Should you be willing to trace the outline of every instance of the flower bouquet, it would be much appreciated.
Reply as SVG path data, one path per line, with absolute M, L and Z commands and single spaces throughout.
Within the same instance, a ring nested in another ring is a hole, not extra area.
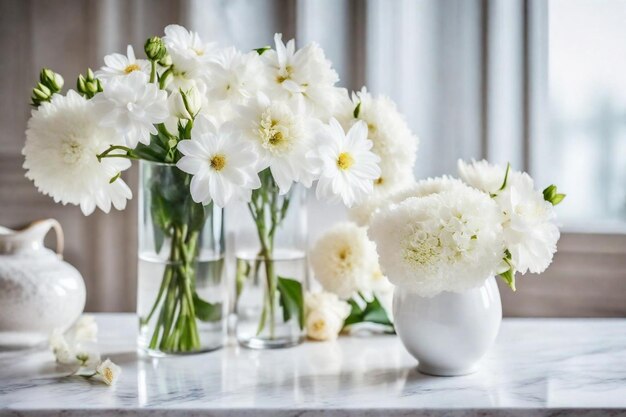
M 140 160 L 140 176 L 138 313 L 140 317 L 140 347 L 153 354 L 201 351 L 221 346 L 224 330 L 224 292 L 222 275 L 224 248 L 222 208 L 235 201 L 246 205 L 253 225 L 254 254 L 237 264 L 238 313 L 251 310 L 256 320 L 254 332 L 239 335 L 240 342 L 251 347 L 281 346 L 300 341 L 304 322 L 303 276 L 295 279 L 277 267 L 276 252 L 291 215 L 301 225 L 303 193 L 299 189 L 316 185 L 316 197 L 353 206 L 377 189 L 392 189 L 406 180 L 415 159 L 416 141 L 390 100 L 373 98 L 364 90 L 350 98 L 346 90 L 335 86 L 339 78 L 319 46 L 313 43 L 296 51 L 293 39 L 285 45 L 279 33 L 275 37 L 275 48 L 264 47 L 245 53 L 230 47 L 220 49 L 180 26 L 169 25 L 163 37 L 149 37 L 144 46 L 145 58 L 138 58 L 130 45 L 126 54 L 106 55 L 102 69 L 79 76 L 75 88 L 62 95 L 63 77 L 45 68 L 31 98 L 35 108 L 28 125 L 24 150 L 26 174 L 42 192 L 65 204 L 79 205 L 85 216 L 96 210 L 123 209 L 133 194 L 121 176 L 134 160 Z M 257 308 L 246 309 L 245 284 L 253 281 L 261 289 Z M 295 332 L 278 328 L 287 322 Z
M 406 189 L 388 196 L 383 204 L 368 203 L 369 215 L 361 209 L 361 218 L 370 218 L 368 234 L 377 245 L 382 269 L 397 287 L 394 297 L 394 317 L 397 331 L 410 352 L 420 360 L 420 370 L 439 375 L 456 375 L 473 372 L 477 362 L 494 340 L 501 320 L 501 304 L 494 277 L 498 275 L 515 291 L 515 273 L 541 273 L 550 265 L 559 236 L 553 207 L 565 198 L 553 184 L 542 191 L 536 190 L 532 179 L 527 173 L 512 171 L 509 165 L 505 168 L 482 161 L 469 164 L 459 161 L 459 173 L 462 180 L 446 177 L 423 180 Z

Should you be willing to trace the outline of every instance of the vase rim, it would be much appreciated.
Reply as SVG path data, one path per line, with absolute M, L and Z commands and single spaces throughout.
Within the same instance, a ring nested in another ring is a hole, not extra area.
M 174 167 L 178 166 L 174 163 L 170 163 L 164 162 L 153 161 L 142 159 L 140 159 L 139 162 L 143 164 L 155 165 L 160 166 L 165 166 Z

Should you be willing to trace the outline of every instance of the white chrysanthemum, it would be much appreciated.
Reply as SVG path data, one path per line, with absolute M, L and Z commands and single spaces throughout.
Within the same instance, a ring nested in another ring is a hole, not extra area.
M 106 385 L 111 385 L 115 384 L 119 377 L 121 373 L 121 368 L 110 360 L 111 359 L 107 359 L 96 367 L 96 372 L 100 377 Z
M 220 104 L 213 107 L 219 108 L 224 106 L 229 107 L 246 104 L 250 99 L 254 99 L 263 86 L 265 76 L 262 75 L 266 68 L 263 64 L 259 55 L 255 51 L 243 54 L 233 47 L 229 47 L 219 51 L 216 55 L 213 62 L 209 63 L 209 71 L 211 75 L 207 80 L 208 90 L 208 97 Z
M 294 106 L 303 105 L 308 113 L 324 121 L 328 120 L 337 111 L 341 98 L 342 90 L 333 86 L 340 80 L 331 63 L 326 57 L 323 50 L 315 43 L 311 43 L 296 51 L 293 39 L 284 44 L 282 40 L 282 34 L 274 34 L 276 50 L 267 50 L 261 57 L 269 69 L 268 73 L 267 92 L 273 98 L 290 100 Z
M 345 319 L 349 316 L 351 309 L 350 305 L 346 302 L 338 298 L 336 294 L 325 292 L 320 292 L 316 293 L 307 293 L 305 296 L 305 325 L 308 338 L 322 341 L 327 340 L 334 340 L 342 329 Z
M 180 88 L 188 88 L 189 81 L 201 79 L 207 76 L 208 68 L 208 63 L 214 58 L 214 54 L 216 50 L 214 43 L 204 43 L 196 32 L 189 31 L 185 28 L 179 25 L 168 25 L 164 30 L 165 34 L 163 41 L 172 60 L 172 68 L 173 74 L 172 81 L 168 84 L 167 89 L 174 90 Z
M 456 186 L 463 185 L 463 181 L 447 176 L 425 179 L 388 194 L 378 195 L 374 195 L 363 203 L 355 207 L 349 211 L 349 217 L 358 224 L 362 226 L 366 226 L 370 223 L 372 216 L 380 210 L 390 205 L 399 203 L 411 197 L 423 197 L 432 194 L 434 194 L 449 190 Z
M 287 193 L 294 182 L 303 183 L 305 187 L 310 187 L 317 174 L 317 166 L 305 156 L 312 146 L 313 135 L 318 131 L 319 122 L 295 112 L 284 102 L 276 101 L 271 102 L 265 95 L 259 94 L 255 99 L 250 101 L 249 106 L 238 106 L 239 117 L 232 122 L 233 128 L 247 141 L 252 144 L 259 157 L 258 166 L 259 171 L 269 167 L 273 177 L 279 187 L 281 195 Z
M 378 257 L 375 244 L 368 239 L 366 229 L 358 226 L 353 223 L 346 222 L 335 225 L 324 233 L 316 242 L 310 253 L 310 261 L 315 276 L 325 290 L 336 294 L 343 299 L 349 299 L 358 292 L 368 292 L 372 290 L 372 285 L 379 273 Z
M 54 95 L 50 103 L 43 103 L 38 109 L 33 111 L 26 133 L 26 141 L 22 152 L 25 157 L 24 167 L 27 171 L 26 177 L 33 180 L 39 191 L 54 198 L 55 202 L 78 205 L 86 216 L 91 214 L 96 206 L 108 213 L 112 205 L 119 210 L 125 209 L 127 199 L 132 198 L 131 190 L 120 177 L 111 183 L 110 179 L 130 167 L 130 161 L 120 158 L 105 158 L 98 162 L 97 155 L 105 150 L 114 142 L 116 135 L 114 130 L 98 126 L 98 121 L 95 117 L 92 104 L 73 90 L 69 90 L 66 96 Z
M 259 188 L 261 184 L 255 168 L 257 157 L 253 149 L 241 140 L 226 125 L 218 129 L 207 117 L 201 115 L 196 119 L 191 135 L 191 140 L 184 140 L 179 143 L 177 149 L 184 155 L 177 163 L 177 167 L 183 171 L 193 175 L 190 185 L 191 194 L 194 201 L 206 204 L 213 200 L 219 207 L 223 207 L 232 199 L 249 199 L 250 190 Z
M 477 161 L 473 159 L 471 164 L 466 163 L 460 159 L 457 162 L 457 167 L 460 178 L 469 185 L 487 193 L 494 194 L 500 189 L 503 183 L 506 172 L 506 168 L 496 165 L 492 165 L 485 160 Z
M 382 193 L 397 189 L 406 184 L 408 175 L 412 180 L 413 176 L 412 171 L 415 163 L 419 139 L 412 133 L 405 120 L 393 101 L 386 97 L 382 96 L 374 98 L 364 87 L 361 91 L 352 94 L 352 101 L 345 101 L 341 113 L 340 120 L 346 129 L 347 129 L 360 120 L 366 123 L 368 130 L 368 137 L 373 143 L 372 151 L 381 158 L 381 176 L 375 185 L 375 189 L 379 188 Z
M 529 271 L 533 273 L 541 273 L 549 266 L 556 251 L 556 244 L 560 236 L 560 232 L 555 222 L 555 212 L 551 202 L 545 201 L 542 193 L 534 189 L 534 182 L 527 173 L 513 172 L 509 174 L 506 188 L 494 198 L 505 215 L 503 226 L 505 244 L 511 255 L 511 261 L 516 270 L 523 274 Z
M 104 57 L 105 66 L 102 67 L 95 73 L 96 77 L 102 81 L 106 85 L 109 80 L 113 78 L 126 76 L 136 71 L 142 72 L 148 77 L 150 73 L 150 63 L 148 60 L 140 59 L 136 59 L 132 45 L 127 45 L 127 56 L 117 53 L 111 54 Z
M 460 185 L 451 190 L 422 197 L 412 197 L 397 205 L 391 206 L 377 213 L 372 220 L 368 234 L 376 243 L 382 269 L 392 283 L 406 290 L 428 297 L 433 296 L 443 291 L 459 292 L 482 285 L 485 280 L 496 273 L 504 254 L 501 223 L 502 216 L 495 202 L 487 195 L 466 185 Z
M 380 158 L 371 151 L 372 143 L 367 137 L 367 127 L 363 122 L 353 125 L 346 134 L 337 119 L 331 118 L 328 125 L 324 125 L 319 134 L 318 148 L 308 154 L 309 158 L 319 166 L 321 171 L 316 190 L 317 198 L 332 201 L 342 201 L 348 208 L 365 200 L 368 195 L 372 193 L 374 181 L 380 176 L 380 169 L 378 165 Z
M 104 92 L 98 94 L 91 100 L 94 106 L 94 113 L 99 119 L 102 126 L 114 128 L 129 148 L 135 148 L 139 142 L 149 145 L 151 134 L 157 134 L 156 124 L 164 122 L 169 115 L 167 101 L 167 93 L 148 81 L 146 75 L 140 72 L 134 72 L 125 77 L 118 77 L 110 80 Z

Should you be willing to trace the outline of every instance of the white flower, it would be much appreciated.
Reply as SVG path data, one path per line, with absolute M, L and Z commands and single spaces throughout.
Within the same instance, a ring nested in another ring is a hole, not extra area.
M 95 336 L 82 334 L 80 328 L 86 326 L 92 327 L 92 324 L 80 324 L 78 321 L 65 335 L 60 329 L 56 329 L 52 332 L 49 343 L 57 362 L 66 365 L 72 365 L 93 368 L 100 360 L 100 356 L 96 349 L 95 340 Z
M 159 89 L 154 83 L 149 83 L 145 74 L 138 72 L 134 72 L 125 77 L 118 77 L 110 80 L 104 92 L 97 94 L 92 100 L 94 107 L 94 113 L 99 117 L 101 126 L 114 128 L 130 148 L 136 147 L 138 142 L 150 144 L 150 134 L 158 134 L 155 125 L 163 122 L 168 118 L 167 93 Z
M 500 166 L 490 164 L 485 160 L 478 161 L 472 160 L 472 164 L 468 164 L 460 159 L 457 162 L 457 167 L 460 178 L 469 185 L 482 191 L 491 194 L 495 194 L 501 187 L 504 181 L 506 169 Z
M 363 122 L 355 123 L 346 134 L 336 119 L 332 118 L 329 123 L 320 134 L 319 146 L 316 153 L 311 153 L 310 157 L 317 160 L 321 168 L 321 173 L 316 190 L 317 197 L 327 199 L 332 201 L 341 199 L 348 208 L 361 202 L 373 189 L 373 183 L 380 175 L 380 169 L 378 165 L 380 158 L 371 152 L 372 142 L 367 139 L 367 127 Z
M 345 319 L 349 316 L 351 309 L 350 305 L 346 302 L 339 299 L 336 294 L 325 292 L 320 292 L 316 293 L 307 293 L 305 297 L 305 323 L 307 335 L 309 338 L 322 341 L 327 340 L 335 340 L 342 329 Z
M 349 128 L 360 120 L 364 122 L 368 128 L 367 136 L 373 143 L 372 151 L 381 158 L 381 175 L 377 180 L 374 187 L 376 192 L 387 193 L 407 185 L 407 181 L 413 180 L 413 169 L 415 162 L 419 140 L 411 131 L 402 115 L 397 109 L 395 103 L 387 97 L 382 96 L 374 98 L 364 87 L 361 91 L 352 94 L 352 101 L 346 99 L 343 101 L 341 114 L 339 118 L 345 129 Z
M 127 45 L 127 56 L 117 53 L 112 54 L 104 57 L 105 66 L 95 73 L 96 77 L 98 78 L 106 85 L 110 79 L 118 77 L 123 77 L 137 71 L 149 76 L 151 68 L 149 60 L 140 59 L 136 59 L 132 45 Z
M 233 128 L 246 140 L 253 146 L 259 157 L 258 171 L 269 167 L 273 177 L 279 187 L 281 195 L 287 193 L 294 182 L 301 182 L 306 187 L 310 187 L 312 182 L 317 177 L 317 169 L 313 162 L 306 157 L 312 146 L 313 135 L 319 128 L 319 122 L 301 115 L 293 111 L 286 103 L 278 101 L 271 102 L 264 94 L 259 94 L 248 106 L 238 107 L 239 117 L 232 122 Z
M 411 197 L 423 197 L 432 194 L 438 193 L 452 189 L 456 186 L 463 185 L 463 182 L 455 178 L 445 176 L 440 177 L 424 179 L 388 194 L 375 194 L 362 203 L 353 208 L 349 212 L 349 217 L 360 226 L 367 226 L 370 222 L 373 215 L 382 209 L 390 205 L 399 203 Z
M 295 43 L 293 39 L 284 44 L 282 40 L 282 34 L 274 34 L 276 50 L 268 50 L 261 57 L 269 68 L 268 77 L 268 91 L 272 98 L 289 99 L 293 106 L 303 105 L 308 113 L 325 121 L 334 114 L 341 100 L 342 90 L 333 86 L 339 81 L 339 77 L 333 68 L 331 63 L 326 57 L 323 50 L 315 43 L 310 43 L 296 52 Z
M 247 144 L 238 138 L 228 126 L 222 126 L 219 130 L 206 116 L 200 115 L 195 121 L 190 140 L 184 140 L 178 143 L 178 149 L 184 156 L 176 163 L 179 169 L 193 175 L 190 186 L 191 195 L 194 201 L 208 204 L 212 199 L 219 207 L 223 207 L 233 198 L 249 200 L 251 190 L 261 186 L 255 164 L 258 156 Z
M 70 346 L 63 333 L 60 329 L 54 329 L 50 337 L 49 344 L 55 356 L 57 362 L 62 364 L 71 365 L 77 363 L 77 361 L 73 350 Z
M 421 197 L 412 197 L 397 205 L 387 207 L 375 215 L 367 232 L 377 245 L 382 269 L 392 283 L 406 290 L 428 297 L 433 296 L 443 291 L 459 292 L 482 285 L 485 280 L 496 273 L 504 254 L 501 223 L 502 216 L 496 204 L 488 195 L 465 185 L 459 185 L 450 190 Z
M 335 294 L 343 299 L 349 299 L 358 292 L 367 292 L 372 290 L 372 284 L 378 276 L 379 271 L 378 258 L 375 244 L 368 239 L 366 229 L 357 226 L 353 223 L 346 222 L 337 224 L 325 232 L 315 243 L 310 253 L 310 261 L 315 276 L 325 290 Z
M 215 45 L 211 43 L 204 43 L 196 32 L 189 31 L 183 27 L 178 25 L 168 25 L 164 30 L 165 34 L 163 41 L 172 59 L 173 78 L 168 88 L 173 90 L 188 87 L 188 82 L 206 77 L 208 69 L 207 63 L 212 60 L 215 50 Z
M 78 342 L 96 342 L 98 334 L 98 326 L 93 315 L 81 315 L 79 318 L 69 331 L 73 335 L 73 339 Z
M 555 222 L 555 212 L 551 203 L 544 200 L 543 194 L 539 191 L 535 190 L 532 178 L 527 173 L 513 172 L 509 174 L 506 188 L 494 198 L 503 212 L 505 217 L 503 225 L 505 244 L 511 255 L 511 261 L 516 270 L 523 274 L 529 271 L 533 273 L 541 273 L 549 266 L 556 251 L 556 244 L 560 236 L 559 230 Z
M 97 366 L 96 371 L 97 373 L 107 385 L 111 385 L 115 384 L 119 377 L 121 373 L 121 368 L 110 360 L 111 359 L 107 359 L 103 362 Z
M 58 203 L 80 205 L 82 212 L 86 215 L 92 214 L 96 206 L 108 213 L 112 205 L 119 210 L 125 209 L 127 199 L 132 197 L 131 190 L 121 178 L 110 183 L 110 179 L 131 166 L 130 161 L 120 158 L 105 158 L 99 163 L 96 156 L 115 142 L 116 134 L 114 130 L 99 126 L 91 103 L 71 89 L 66 96 L 54 95 L 50 103 L 43 103 L 38 109 L 33 111 L 26 133 L 26 143 L 22 152 L 25 157 L 26 178 L 32 179 L 39 191 L 52 197 Z
M 210 76 L 207 80 L 208 90 L 208 94 L 211 99 L 229 105 L 241 105 L 246 104 L 249 99 L 253 99 L 261 89 L 264 79 L 263 74 L 266 69 L 262 62 L 258 53 L 254 51 L 244 54 L 232 47 L 218 51 L 213 62 L 209 63 Z

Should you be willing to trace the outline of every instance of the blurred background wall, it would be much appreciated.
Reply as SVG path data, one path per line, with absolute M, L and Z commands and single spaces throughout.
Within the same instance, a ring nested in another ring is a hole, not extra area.
M 55 205 L 52 200 L 37 193 L 33 185 L 23 177 L 21 150 L 29 111 L 28 98 L 42 65 L 66 75 L 66 86 L 72 86 L 78 73 L 101 66 L 104 54 L 124 51 L 128 42 L 140 51 L 146 37 L 161 33 L 165 25 L 178 22 L 200 33 L 203 38 L 246 50 L 271 44 L 275 31 L 296 39 L 299 46 L 314 40 L 322 45 L 341 77 L 341 85 L 354 90 L 366 84 L 371 91 L 394 99 L 421 140 L 415 173 L 418 178 L 455 173 L 457 158 L 488 158 L 494 162 L 511 162 L 515 168 L 528 170 L 542 188 L 554 182 L 569 196 L 558 209 L 564 231 L 553 266 L 541 276 L 521 277 L 517 295 L 502 287 L 505 314 L 543 316 L 626 316 L 626 41 L 626 0 L 207 0 L 0 0 L 0 166 L 0 224 L 14 227 L 38 218 L 55 217 L 62 222 L 66 235 L 66 258 L 83 273 L 88 287 L 88 311 L 134 311 L 136 262 L 136 200 L 124 211 L 83 217 L 78 208 Z M 346 218 L 340 207 L 323 207 L 311 199 L 309 220 L 312 240 L 333 220 Z M 136 184 L 136 169 L 127 173 L 129 184 Z

